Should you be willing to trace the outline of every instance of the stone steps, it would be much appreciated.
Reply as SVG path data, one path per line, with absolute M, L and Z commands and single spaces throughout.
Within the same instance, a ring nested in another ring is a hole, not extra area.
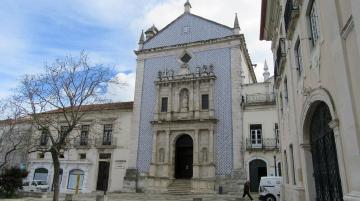
M 153 194 L 139 193 L 108 193 L 108 201 L 192 201 L 196 198 L 202 198 L 203 201 L 243 201 L 241 200 L 247 201 L 251 199 L 241 199 L 239 195 L 229 195 L 207 194 L 197 194 L 181 195 L 161 194 L 151 193 Z M 72 201 L 96 201 L 96 197 L 97 193 L 92 193 L 88 194 L 81 194 L 76 198 Z M 24 198 L 21 200 L 28 201 L 52 201 L 51 196 L 46 197 L 48 198 Z M 64 196 L 60 196 L 60 201 L 64 201 Z M 256 194 L 253 194 L 253 197 L 256 198 Z
M 191 194 L 191 185 L 190 180 L 174 180 L 174 182 L 168 186 L 168 194 L 177 195 L 186 195 Z

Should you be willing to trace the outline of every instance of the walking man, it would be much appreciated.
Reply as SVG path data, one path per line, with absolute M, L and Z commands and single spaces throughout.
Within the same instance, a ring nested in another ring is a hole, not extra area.
M 249 200 L 253 200 L 253 199 L 250 194 L 250 182 L 248 181 L 246 181 L 244 185 L 244 190 L 242 198 L 243 196 L 243 199 L 246 195 L 251 199 Z

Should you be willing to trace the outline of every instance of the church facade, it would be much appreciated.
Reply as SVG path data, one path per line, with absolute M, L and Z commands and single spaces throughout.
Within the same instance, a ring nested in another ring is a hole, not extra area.
M 96 191 L 117 192 L 136 192 L 134 191 L 181 193 L 239 193 L 245 180 L 250 180 L 250 191 L 258 191 L 260 176 L 281 176 L 280 143 L 278 136 L 278 122 L 274 92 L 274 79 L 270 75 L 266 63 L 264 67 L 264 82 L 257 82 L 245 41 L 244 35 L 240 33 L 240 26 L 236 15 L 233 27 L 229 27 L 192 14 L 190 2 L 185 2 L 185 12 L 160 31 L 154 25 L 140 36 L 139 47 L 135 52 L 137 56 L 136 83 L 134 102 L 96 104 L 86 106 L 88 114 L 73 132 L 73 138 L 70 142 L 71 149 L 64 151 L 60 157 L 60 192 L 65 193 L 74 193 L 77 185 L 83 194 Z M 53 180 L 53 163 L 49 153 L 35 152 L 27 156 L 28 181 L 37 180 L 45 180 L 51 187 Z M 33 142 L 45 147 L 49 145 L 46 134 L 33 127 L 30 131 Z M 66 125 L 59 121 L 59 129 Z
M 136 82 L 132 131 L 132 149 L 125 181 L 125 189 L 137 188 L 146 191 L 165 192 L 180 180 L 187 180 L 191 192 L 238 192 L 242 183 L 246 177 L 243 146 L 245 142 L 243 131 L 243 111 L 244 94 L 242 90 L 243 85 L 257 82 L 243 34 L 241 34 L 237 16 L 233 28 L 205 19 L 190 12 L 191 7 L 190 3 L 186 1 L 184 13 L 160 31 L 154 25 L 140 36 L 139 47 L 136 52 L 137 60 Z M 276 119 L 276 112 L 273 110 L 273 119 Z

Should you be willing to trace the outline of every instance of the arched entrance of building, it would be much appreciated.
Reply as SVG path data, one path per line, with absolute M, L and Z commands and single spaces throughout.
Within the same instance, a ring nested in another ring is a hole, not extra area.
M 193 142 L 192 138 L 188 135 L 184 134 L 179 137 L 176 141 L 175 154 L 175 178 L 178 179 L 188 179 L 192 178 L 193 172 L 193 166 L 192 168 L 193 162 Z
M 258 190 L 259 185 L 261 177 L 266 176 L 267 176 L 267 166 L 266 162 L 260 159 L 254 159 L 256 160 L 252 160 L 249 164 L 250 183 L 250 191 L 253 192 L 257 192 Z
M 314 178 L 316 194 L 316 200 L 321 201 L 342 201 L 343 199 L 341 181 L 339 171 L 338 163 L 336 146 L 335 141 L 333 130 L 328 125 L 332 120 L 331 114 L 328 107 L 324 102 L 319 102 L 321 103 L 317 103 L 311 117 L 309 130 L 310 138 L 311 151 L 312 157 Z

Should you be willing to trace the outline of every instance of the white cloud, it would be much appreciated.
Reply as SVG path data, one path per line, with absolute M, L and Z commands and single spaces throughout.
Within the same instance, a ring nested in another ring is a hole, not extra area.
M 113 82 L 109 83 L 108 89 L 108 93 L 106 95 L 107 98 L 112 100 L 113 101 L 132 101 L 134 100 L 135 80 L 135 73 L 126 74 L 124 73 L 118 73 L 114 79 Z
M 215 0 L 190 0 L 192 7 L 191 12 L 195 14 L 231 27 L 233 27 L 235 13 L 238 13 L 239 22 L 241 28 L 241 32 L 245 34 L 245 37 L 250 56 L 254 64 L 258 64 L 255 71 L 259 82 L 263 80 L 262 72 L 264 60 L 266 59 L 268 64 L 270 73 L 273 73 L 272 67 L 273 65 L 269 42 L 261 41 L 259 40 L 260 20 L 261 0 L 225 0 L 221 1 Z M 161 29 L 175 19 L 184 12 L 184 6 L 185 0 L 169 0 L 164 2 L 159 3 L 148 10 L 143 18 L 139 19 L 133 21 L 132 27 L 140 27 L 145 29 L 154 24 Z

